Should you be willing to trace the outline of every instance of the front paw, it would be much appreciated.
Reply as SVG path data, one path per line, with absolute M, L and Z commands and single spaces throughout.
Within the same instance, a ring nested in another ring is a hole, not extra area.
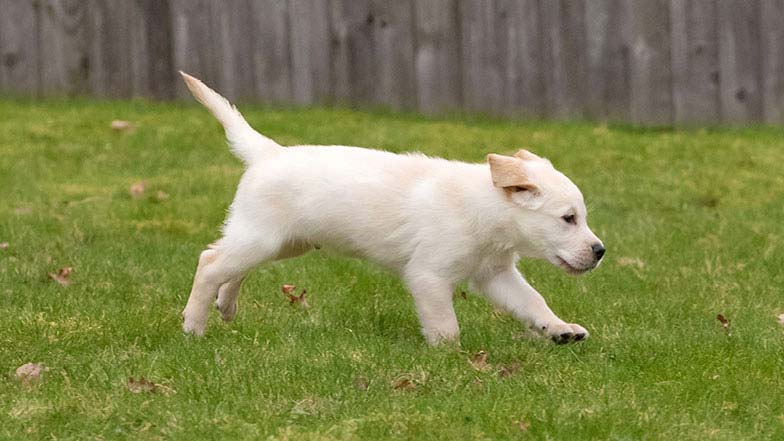
M 182 312 L 183 320 L 183 331 L 187 334 L 192 334 L 200 337 L 204 335 L 206 329 L 207 323 L 207 317 L 198 315 L 191 312 L 187 309 Z
M 587 330 L 578 324 L 558 323 L 537 326 L 537 330 L 557 344 L 563 344 L 585 340 L 590 336 Z

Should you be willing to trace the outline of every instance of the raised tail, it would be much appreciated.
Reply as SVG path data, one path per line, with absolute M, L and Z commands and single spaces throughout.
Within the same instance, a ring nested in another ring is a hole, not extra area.
M 283 148 L 273 140 L 262 135 L 252 128 L 237 109 L 227 99 L 220 95 L 196 78 L 180 71 L 188 88 L 196 99 L 207 108 L 224 127 L 227 140 L 231 151 L 246 164 L 251 165 L 264 157 Z

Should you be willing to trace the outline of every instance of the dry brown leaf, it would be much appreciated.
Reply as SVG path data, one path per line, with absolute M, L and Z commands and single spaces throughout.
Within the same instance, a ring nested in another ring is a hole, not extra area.
M 22 384 L 31 385 L 40 381 L 42 374 L 49 370 L 41 363 L 27 363 L 15 369 L 16 377 Z
M 8 249 L 9 247 L 9 243 L 7 242 L 3 242 L 1 243 L 0 244 L 0 249 Z
M 132 129 L 135 128 L 134 124 L 128 121 L 120 120 L 113 120 L 110 125 L 111 129 L 121 132 L 123 131 L 127 131 Z
M 158 385 L 145 379 L 146 378 L 140 377 L 138 380 L 133 377 L 129 377 L 127 381 L 127 386 L 129 390 L 133 393 L 138 394 L 144 392 L 156 392 L 158 389 Z
M 146 189 L 146 184 L 142 181 L 138 181 L 133 183 L 132 183 L 129 189 L 129 193 L 131 197 L 135 199 L 141 197 L 145 193 Z
M 780 325 L 784 326 L 784 313 L 778 315 L 778 321 Z
M 513 422 L 522 432 L 527 432 L 531 424 L 522 419 L 519 420 Z
M 283 285 L 281 289 L 283 293 L 289 300 L 290 304 L 298 306 L 302 309 L 308 309 L 309 305 L 306 298 L 307 291 L 304 288 L 299 296 L 291 293 L 295 290 L 295 285 Z
M 729 333 L 729 329 L 730 323 L 728 319 L 722 314 L 717 314 L 716 318 L 721 324 L 724 329 Z
M 485 372 L 489 370 L 492 366 L 487 363 L 488 352 L 481 350 L 474 355 L 468 360 L 474 369 L 481 372 Z
M 499 378 L 505 378 L 510 376 L 514 374 L 519 371 L 520 367 L 519 363 L 514 362 L 508 365 L 503 365 L 499 368 L 498 373 Z
M 416 383 L 406 376 L 401 376 L 394 380 L 392 385 L 394 390 L 410 391 L 416 389 Z
M 155 199 L 159 202 L 163 201 L 169 198 L 169 195 L 165 192 L 158 190 L 155 196 Z
M 354 380 L 354 385 L 358 390 L 365 391 L 367 390 L 369 386 L 369 382 L 367 378 L 363 376 L 357 376 Z
M 68 286 L 70 283 L 69 277 L 73 270 L 73 267 L 65 267 L 59 269 L 57 273 L 48 273 L 49 277 L 51 278 L 61 285 Z

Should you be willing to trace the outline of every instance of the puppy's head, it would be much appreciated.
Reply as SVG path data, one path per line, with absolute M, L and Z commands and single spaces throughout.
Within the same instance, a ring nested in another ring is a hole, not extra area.
M 586 210 L 582 194 L 572 181 L 554 168 L 549 161 L 525 150 L 521 150 L 514 156 L 491 154 L 487 157 L 493 183 L 503 194 L 504 203 L 516 229 L 514 233 L 517 237 L 516 249 L 524 256 L 545 259 L 572 274 L 581 274 L 598 266 L 605 251 L 603 244 L 587 225 Z

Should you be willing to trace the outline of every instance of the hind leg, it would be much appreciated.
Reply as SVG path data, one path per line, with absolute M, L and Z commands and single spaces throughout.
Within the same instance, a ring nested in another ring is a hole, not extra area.
M 227 322 L 233 320 L 236 315 L 238 307 L 237 300 L 241 286 L 246 274 L 243 274 L 232 279 L 220 287 L 215 305 L 219 311 L 222 319 Z M 298 256 L 310 250 L 311 246 L 304 244 L 294 243 L 296 244 L 288 244 L 280 249 L 271 260 L 281 260 Z
M 221 286 L 237 279 L 242 279 L 249 269 L 263 262 L 274 259 L 280 251 L 281 244 L 273 241 L 267 237 L 239 242 L 223 239 L 213 248 L 205 250 L 200 256 L 198 266 L 189 298 L 183 313 L 183 328 L 185 332 L 197 335 L 203 335 L 206 328 L 210 305 L 218 294 Z M 239 291 L 239 282 L 235 288 Z

